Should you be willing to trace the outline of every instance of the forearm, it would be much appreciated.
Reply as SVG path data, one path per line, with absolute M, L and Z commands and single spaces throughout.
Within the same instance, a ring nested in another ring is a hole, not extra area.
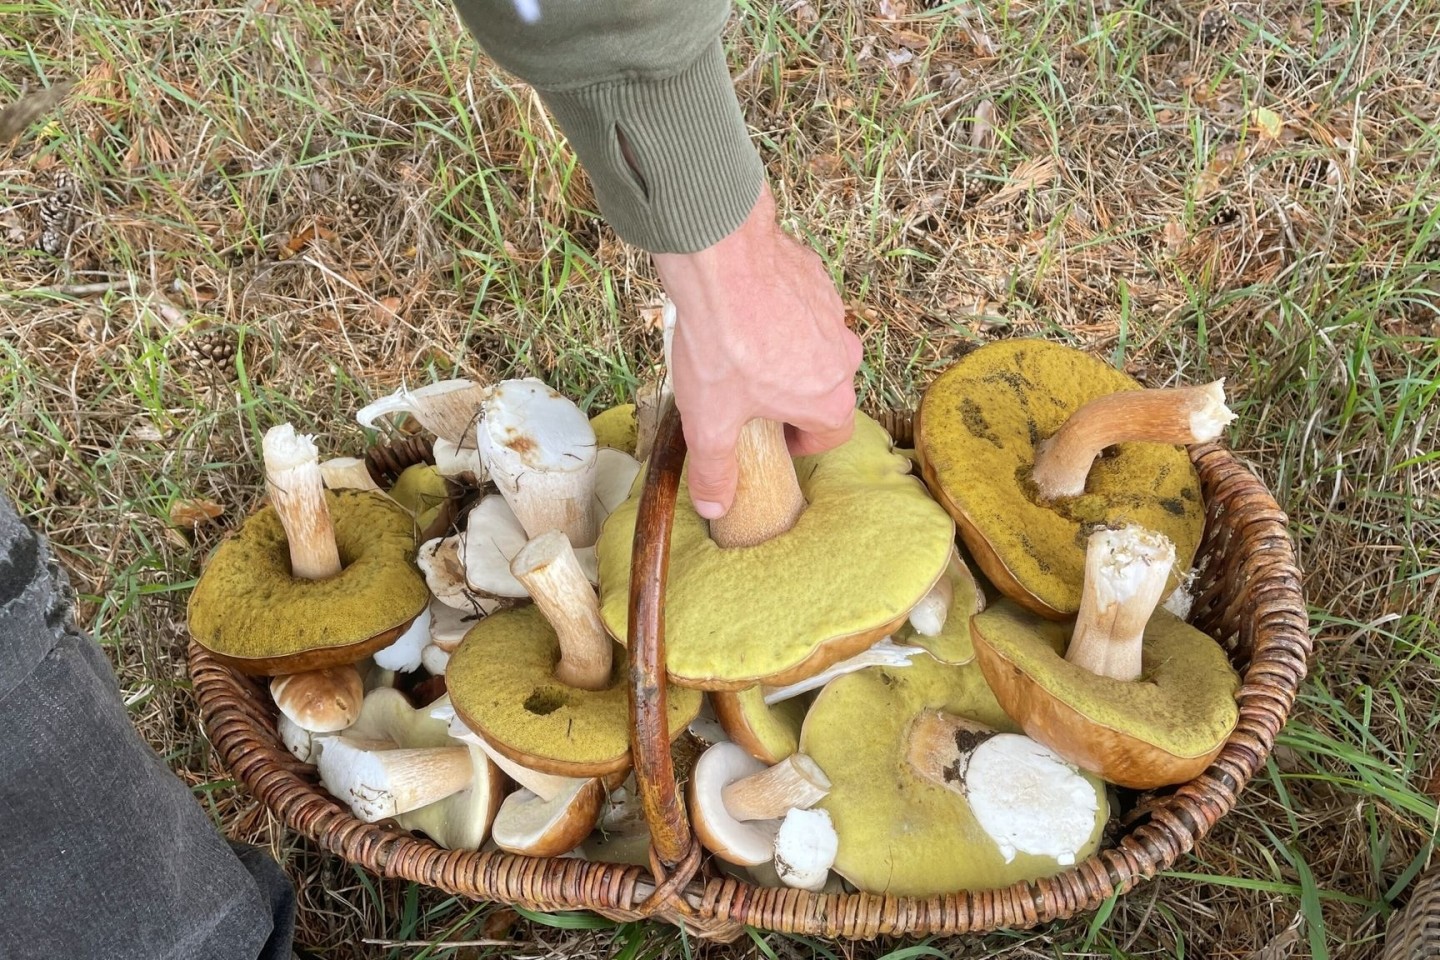
M 533 86 L 561 126 L 590 178 L 602 213 L 624 240 L 653 253 L 687 253 L 707 248 L 734 232 L 753 209 L 764 181 L 763 167 L 746 130 L 719 40 L 729 8 L 726 0 L 539 0 L 540 19 L 526 23 L 511 0 L 455 0 L 458 12 L 482 48 L 501 67 Z

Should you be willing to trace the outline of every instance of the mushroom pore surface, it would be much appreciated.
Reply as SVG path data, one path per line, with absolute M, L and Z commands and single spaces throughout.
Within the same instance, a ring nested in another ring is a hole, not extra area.
M 947 666 L 922 653 L 905 668 L 871 668 L 835 679 L 819 694 L 806 717 L 799 747 L 824 770 L 832 785 L 829 795 L 816 806 L 829 812 L 840 840 L 834 869 L 864 892 L 902 896 L 931 896 L 962 890 L 991 889 L 1055 874 L 1062 868 L 1055 858 L 1019 853 L 1007 864 L 1004 852 L 982 827 L 965 799 L 950 789 L 923 779 L 907 762 L 908 736 L 913 720 L 925 710 L 938 710 L 961 716 L 998 731 L 1018 733 L 1018 727 L 1003 711 L 976 665 Z M 1107 810 L 1099 810 L 1094 834 L 1075 859 L 1083 859 L 1098 847 Z
M 1086 529 L 1096 525 L 1121 526 L 1129 522 L 1164 534 L 1176 546 L 1176 566 L 1167 593 L 1192 562 L 1203 531 L 1203 504 L 1198 476 L 1183 446 L 1143 442 L 1117 444 L 1092 465 L 1083 496 L 1040 503 L 1029 478 L 1039 443 L 1056 433 L 1074 411 L 1096 397 L 1142 388 L 1128 375 L 1081 351 L 1044 340 L 1022 339 L 994 342 L 971 352 L 943 373 L 925 393 L 916 423 L 917 443 L 926 483 L 957 521 L 964 542 L 987 577 L 1002 593 L 1055 620 L 1078 611 L 1083 576 Z
M 472 628 L 452 655 L 445 674 L 451 704 L 466 725 L 486 739 L 498 752 L 523 765 L 562 776 L 585 777 L 622 770 L 629 764 L 630 733 L 626 658 L 616 655 L 612 667 L 612 683 L 605 689 L 590 692 L 563 684 L 553 676 L 559 657 L 559 640 L 537 607 L 527 606 L 490 615 Z M 701 693 L 672 687 L 668 692 L 668 729 L 678 737 L 699 712 Z
M 1113 768 L 1117 747 L 1113 739 L 1086 729 L 1081 719 L 1135 742 L 1139 767 L 1153 767 L 1162 761 L 1146 756 L 1152 751 L 1179 758 L 1205 758 L 1218 749 L 1239 720 L 1236 699 L 1240 680 L 1219 644 L 1164 610 L 1156 610 L 1146 628 L 1142 648 L 1142 672 L 1139 680 L 1122 681 L 1095 674 L 1066 661 L 1060 651 L 1069 639 L 1070 625 L 1041 619 L 1010 601 L 999 601 L 974 619 L 977 661 L 1011 711 L 1025 725 L 1027 733 L 1086 770 L 1103 771 L 1106 777 L 1120 783 L 1124 772 Z M 1047 723 L 1039 711 L 1050 712 L 1040 698 L 1050 698 L 1071 710 Z M 1052 729 L 1036 728 L 1037 719 Z M 1038 705 L 1035 719 L 1026 717 Z
M 294 669 L 317 669 L 332 664 L 356 662 L 374 651 L 366 646 L 375 639 L 378 648 L 398 637 L 384 635 L 405 626 L 429 604 L 429 590 L 414 561 L 415 545 L 413 519 L 381 494 L 356 490 L 325 491 L 333 522 L 342 573 L 320 581 L 293 577 L 284 528 L 273 509 L 266 506 L 247 519 L 239 533 L 217 547 L 189 601 L 189 630 L 199 643 L 230 662 L 254 661 L 260 673 L 272 671 L 287 658 L 309 656 L 309 662 Z
M 725 549 L 716 544 L 688 499 L 683 478 L 675 509 L 666 592 L 667 669 L 675 683 L 707 689 L 738 690 L 762 682 L 774 685 L 802 679 L 869 646 L 899 624 L 946 570 L 954 539 L 954 521 L 909 471 L 909 461 L 892 450 L 890 438 L 876 421 L 857 412 L 853 438 L 829 453 L 794 460 L 796 475 L 808 505 L 790 531 L 756 546 Z M 637 479 L 630 498 L 609 516 L 597 545 L 603 618 L 611 635 L 626 643 L 631 556 L 641 484 Z

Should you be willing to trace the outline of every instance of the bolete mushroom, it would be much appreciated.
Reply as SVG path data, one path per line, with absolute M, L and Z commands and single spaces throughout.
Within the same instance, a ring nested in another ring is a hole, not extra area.
M 1096 531 L 1088 538 L 1082 602 L 1073 627 L 1043 619 L 1008 600 L 998 601 L 971 621 L 977 662 L 1006 712 L 1031 736 L 1063 757 L 1117 785 L 1146 790 L 1193 779 L 1211 763 L 1238 722 L 1239 677 L 1219 643 L 1158 606 L 1174 557 L 1173 544 L 1157 533 L 1129 526 Z
M 499 848 L 511 853 L 535 857 L 553 857 L 574 851 L 595 828 L 605 797 L 604 784 L 599 778 L 573 779 L 557 797 L 547 800 L 524 788 L 514 791 L 504 800 L 492 826 L 492 839 Z
M 1053 875 L 1062 869 L 1061 857 L 1021 852 L 1011 857 L 980 821 L 967 798 L 918 770 L 911 751 L 916 719 L 934 710 L 978 723 L 998 732 L 1019 732 L 991 692 L 977 665 L 953 666 L 921 653 L 903 668 L 876 667 L 838 678 L 824 688 L 809 708 L 799 746 L 824 769 L 832 785 L 829 794 L 816 806 L 830 814 L 839 840 L 834 870 L 860 890 L 872 894 L 927 897 L 962 890 L 985 890 Z M 1078 849 L 1064 851 L 1066 862 L 1088 856 L 1098 848 L 1108 812 L 1103 783 L 1092 777 L 1088 782 L 1097 802 L 1091 831 Z
M 954 523 L 910 471 L 908 460 L 894 453 L 889 435 L 873 420 L 858 412 L 851 439 L 823 455 L 789 459 L 782 434 L 746 428 L 739 449 L 741 479 L 736 502 L 724 524 L 709 524 L 696 513 L 681 485 L 671 535 L 666 601 L 667 670 L 674 683 L 708 690 L 737 691 L 759 684 L 779 687 L 811 676 L 866 649 L 893 632 L 945 574 L 954 543 Z M 611 514 L 597 547 L 603 613 L 608 630 L 623 643 L 628 639 L 630 565 L 639 500 L 638 490 Z
M 357 817 L 371 821 L 393 816 L 404 829 L 419 830 L 443 847 L 454 849 L 478 849 L 485 840 L 505 792 L 501 772 L 480 749 L 450 738 L 446 722 L 432 718 L 426 709 L 415 709 L 400 691 L 382 686 L 367 693 L 358 719 L 338 737 L 321 738 L 317 766 L 323 783 L 336 797 L 350 802 Z M 396 794 L 394 778 L 387 782 L 376 775 L 378 770 L 412 765 L 421 770 L 439 770 L 417 786 L 416 794 L 408 799 Z M 392 763 L 399 750 L 407 751 L 404 766 Z M 394 812 L 384 805 L 386 785 L 390 788 Z
M 365 490 L 325 491 L 316 449 L 311 439 L 284 423 L 266 432 L 263 445 L 266 479 L 271 501 L 248 518 L 238 533 L 221 544 L 208 561 L 188 602 L 190 634 L 218 660 L 244 673 L 275 676 L 358 662 L 397 641 L 427 608 L 431 596 L 414 561 L 415 543 L 411 517 L 384 494 Z
M 1221 382 L 1195 387 L 1147 390 L 1126 374 L 1079 350 L 1044 340 L 1016 339 L 989 343 L 958 360 L 925 391 L 914 427 L 924 477 L 936 498 L 957 521 L 961 537 L 985 575 L 1003 595 L 1047 618 L 1062 620 L 1078 611 L 1084 558 L 1083 532 L 1091 527 L 1135 523 L 1164 534 L 1176 545 L 1178 566 L 1170 590 L 1191 563 L 1203 532 L 1204 514 L 1198 475 L 1182 445 L 1214 439 L 1235 416 L 1225 407 Z
M 355 665 L 345 664 L 318 670 L 273 677 L 270 686 L 271 697 L 283 715 L 301 729 L 315 733 L 338 732 L 353 724 L 360 715 L 365 694 L 363 678 Z
M 823 769 L 809 757 L 799 752 L 770 767 L 752 757 L 734 742 L 724 741 L 710 746 L 695 764 L 687 789 L 695 835 L 708 850 L 729 863 L 751 866 L 772 861 L 775 853 L 775 839 L 781 820 L 793 809 L 808 809 L 824 798 L 831 786 Z
M 591 428 L 595 436 L 596 444 L 602 449 L 607 448 L 614 449 L 633 457 L 636 451 L 638 436 L 637 407 L 634 403 L 618 405 L 604 410 L 590 419 Z
M 829 815 L 825 810 L 793 808 L 785 814 L 776 833 L 773 849 L 773 862 L 777 878 L 782 885 L 814 892 L 824 889 L 830 877 L 830 870 L 838 854 L 838 838 Z
M 911 613 L 907 623 L 897 630 L 895 640 L 898 644 L 919 647 L 941 662 L 956 665 L 968 664 L 974 657 L 970 626 L 970 618 L 984 609 L 985 597 L 974 576 L 957 549 L 952 555 L 946 577 L 942 579 L 943 589 L 935 589 Z
M 515 557 L 512 570 L 534 599 L 536 604 L 492 614 L 477 624 L 451 656 L 446 675 L 451 704 L 461 721 L 499 752 L 526 767 L 565 777 L 587 777 L 627 770 L 630 764 L 630 728 L 627 678 L 623 659 L 601 624 L 595 591 L 582 571 L 567 537 L 556 529 L 531 540 Z M 701 693 L 672 687 L 668 695 L 668 728 L 677 738 L 699 711 Z
M 507 498 L 493 494 L 480 500 L 469 512 L 465 531 L 458 535 L 466 587 L 473 595 L 518 598 L 529 596 L 526 588 L 512 573 L 510 567 L 516 555 L 531 538 L 547 531 L 527 532 Z M 640 468 L 639 462 L 625 452 L 603 447 L 595 452 L 595 467 L 590 493 L 593 519 L 599 524 L 627 497 Z M 599 582 L 594 544 L 583 545 L 571 543 L 590 583 Z M 547 495 L 545 489 L 528 483 L 517 487 L 513 497 L 522 503 L 524 510 L 543 515 L 544 508 L 532 505 L 530 501 Z

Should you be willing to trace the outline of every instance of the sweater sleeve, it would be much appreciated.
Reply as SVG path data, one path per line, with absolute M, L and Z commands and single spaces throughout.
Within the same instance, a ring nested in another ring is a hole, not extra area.
M 483 50 L 499 66 L 533 86 L 567 137 L 593 185 L 600 211 L 622 239 L 653 253 L 688 253 L 710 246 L 734 231 L 747 217 L 762 189 L 765 170 L 749 137 L 727 68 L 720 35 L 729 12 L 729 0 L 453 0 L 460 17 Z

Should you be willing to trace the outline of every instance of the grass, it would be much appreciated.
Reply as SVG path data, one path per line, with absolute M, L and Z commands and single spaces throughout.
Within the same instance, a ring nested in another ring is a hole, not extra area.
M 1168 873 L 1093 914 L 1038 930 L 946 941 L 834 944 L 758 932 L 726 948 L 685 940 L 670 928 L 515 913 L 365 876 L 291 836 L 218 768 L 200 732 L 184 669 L 183 603 L 205 554 L 258 497 L 258 437 L 283 418 L 318 433 L 328 455 L 364 445 L 353 411 L 403 381 L 537 375 L 592 408 L 627 398 L 661 351 L 650 317 L 661 292 L 647 261 L 599 222 L 582 173 L 533 94 L 485 62 L 441 0 L 254 0 L 241 4 L 0 2 L 0 104 L 66 79 L 77 83 L 68 100 L 0 140 L 0 463 L 6 493 L 52 538 L 80 593 L 82 620 L 112 655 L 134 722 L 227 833 L 267 845 L 300 888 L 299 942 L 322 957 L 458 957 L 489 953 L 795 957 L 1375 957 L 1387 919 L 1433 856 L 1440 783 L 1440 495 L 1435 395 L 1440 386 L 1439 4 L 1398 0 L 1277 0 L 1206 7 L 1190 2 L 738 2 L 727 38 L 738 92 L 790 227 L 822 251 L 866 346 L 861 400 L 868 409 L 913 404 L 930 379 L 968 346 L 996 336 L 1047 336 L 1084 346 L 1152 384 L 1224 377 L 1239 417 L 1229 441 L 1288 511 L 1304 574 L 1316 654 L 1297 709 L 1266 769 L 1206 842 Z M 43 211 L 63 170 L 78 190 L 55 252 L 42 251 Z M 224 505 L 224 516 L 188 529 L 171 512 L 196 500 Z M 204 342 L 237 347 L 234 357 L 209 367 L 193 351 Z

